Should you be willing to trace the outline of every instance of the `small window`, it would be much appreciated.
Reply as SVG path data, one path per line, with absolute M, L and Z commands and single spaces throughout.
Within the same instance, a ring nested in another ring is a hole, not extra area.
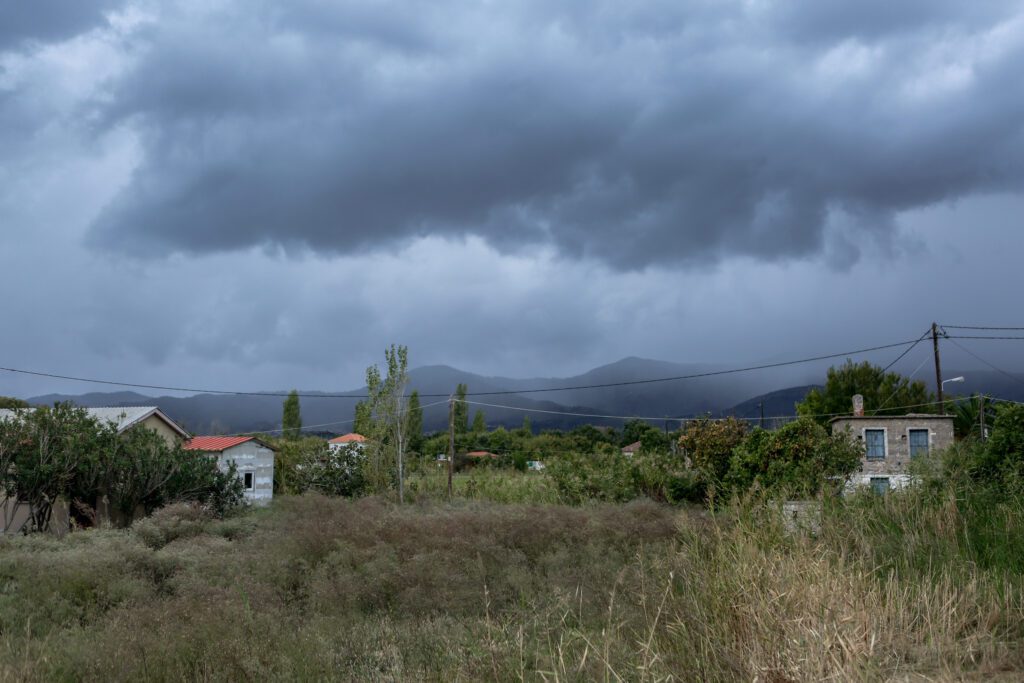
M 873 492 L 880 495 L 883 495 L 889 491 L 890 487 L 890 482 L 888 477 L 872 477 L 870 480 L 870 485 Z
M 884 459 L 886 455 L 885 436 L 885 430 L 881 429 L 865 429 L 866 455 L 867 458 L 873 460 Z
M 929 431 L 926 429 L 911 429 L 909 432 L 909 438 L 910 456 L 913 458 L 919 456 L 926 456 L 929 451 Z
M 243 475 L 244 489 L 247 491 L 254 491 L 254 472 L 245 472 Z

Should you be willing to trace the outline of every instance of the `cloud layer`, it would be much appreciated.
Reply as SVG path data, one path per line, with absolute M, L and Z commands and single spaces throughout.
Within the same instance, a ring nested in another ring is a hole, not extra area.
M 396 2 L 238 1 L 136 5 L 138 20 L 108 35 L 127 63 L 87 102 L 94 134 L 129 128 L 137 137 L 141 156 L 132 176 L 90 228 L 91 244 L 138 255 L 221 252 L 258 246 L 344 255 L 404 245 L 420 235 L 478 236 L 505 253 L 549 246 L 568 258 L 594 258 L 618 268 L 707 264 L 737 254 L 769 260 L 812 257 L 831 249 L 855 258 L 857 242 L 891 238 L 895 213 L 969 195 L 1019 188 L 1024 182 L 1024 89 L 1017 87 L 1024 56 L 1024 24 L 1018 3 L 793 3 L 432 3 L 427 11 Z

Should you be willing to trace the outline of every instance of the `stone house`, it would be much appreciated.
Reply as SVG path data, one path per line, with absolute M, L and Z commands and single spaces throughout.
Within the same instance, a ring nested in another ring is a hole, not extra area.
M 274 449 L 254 437 L 246 436 L 195 436 L 186 444 L 183 449 L 205 453 L 217 458 L 219 468 L 226 472 L 231 463 L 235 464 L 238 477 L 243 483 L 245 501 L 259 505 L 269 504 L 273 496 L 274 466 Z
M 851 437 L 864 447 L 860 471 L 850 476 L 848 484 L 852 486 L 867 485 L 880 492 L 905 486 L 910 483 L 909 464 L 913 460 L 947 448 L 954 443 L 954 422 L 952 416 L 928 414 L 912 414 L 893 416 L 865 416 L 861 407 L 855 403 L 855 414 L 851 416 L 837 417 L 831 420 L 832 433 L 839 433 L 849 430 Z

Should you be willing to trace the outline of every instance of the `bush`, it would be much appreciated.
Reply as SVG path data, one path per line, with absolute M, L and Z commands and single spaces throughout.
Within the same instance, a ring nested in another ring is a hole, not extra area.
M 341 448 L 333 449 L 326 443 L 321 441 L 321 448 L 307 450 L 304 460 L 296 464 L 294 480 L 297 490 L 301 492 L 313 491 L 326 495 L 353 497 L 361 495 L 365 492 L 367 484 L 365 476 L 366 458 L 362 448 L 357 445 L 347 445 Z
M 829 434 L 824 427 L 809 418 L 802 418 L 775 431 L 755 429 L 746 440 L 735 448 L 726 480 L 734 490 L 744 491 L 755 485 L 768 491 L 780 491 L 798 497 L 812 497 L 819 493 L 828 481 L 844 479 L 860 465 L 863 450 L 845 434 Z

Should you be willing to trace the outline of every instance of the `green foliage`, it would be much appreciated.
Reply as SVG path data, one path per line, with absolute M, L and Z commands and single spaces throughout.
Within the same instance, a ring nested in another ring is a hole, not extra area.
M 17 398 L 4 396 L 0 396 L 0 409 L 16 409 L 29 408 L 30 404 L 23 400 Z
M 721 483 L 729 469 L 733 450 L 743 442 L 748 430 L 748 424 L 744 421 L 731 417 L 723 420 L 713 420 L 709 418 L 688 421 L 678 441 L 679 446 L 692 465 L 708 483 L 717 485 Z
M 48 530 L 54 506 L 59 499 L 69 499 L 75 489 L 76 480 L 99 447 L 100 427 L 84 410 L 69 403 L 58 403 L 52 407 L 21 411 L 17 418 L 0 421 L 0 465 L 4 466 L 5 478 L 4 487 L 9 494 L 28 504 L 33 530 Z
M 409 448 L 411 451 L 419 453 L 423 443 L 423 412 L 420 401 L 418 391 L 414 390 L 410 395 L 408 403 L 408 436 Z
M 325 495 L 350 497 L 362 495 L 366 489 L 365 467 L 366 461 L 364 449 L 354 444 L 348 444 L 339 448 L 331 448 L 324 442 L 323 448 L 306 453 L 306 458 L 296 465 L 296 487 L 299 492 L 314 491 Z
M 644 436 L 652 432 L 658 432 L 660 430 L 644 420 L 634 419 L 625 422 L 619 441 L 619 445 L 624 447 L 638 441 L 642 441 Z
M 959 438 L 983 438 L 981 431 L 981 413 L 984 409 L 984 419 L 986 426 L 986 431 L 990 430 L 994 421 L 996 411 L 994 402 L 983 397 L 977 395 L 956 400 L 949 404 L 950 412 L 954 419 L 954 427 L 955 435 Z
M 485 433 L 487 429 L 485 417 L 484 413 L 482 409 L 478 409 L 475 414 L 472 425 L 472 434 L 479 435 Z
M 354 422 L 352 432 L 365 436 L 374 432 L 372 410 L 370 404 L 365 401 L 359 401 L 355 404 L 354 411 Z
M 735 490 L 744 491 L 756 485 L 765 490 L 783 492 L 787 495 L 802 498 L 814 497 L 830 482 L 842 481 L 860 466 L 863 449 L 845 434 L 830 434 L 826 429 L 810 418 L 803 418 L 774 431 L 755 429 L 744 442 L 735 448 L 726 480 Z
M 454 428 L 456 434 L 466 434 L 469 430 L 469 406 L 466 402 L 466 398 L 468 390 L 467 384 L 459 383 L 456 388 L 454 410 Z
M 521 429 L 524 435 L 532 435 L 532 424 L 529 415 L 524 415 L 523 422 Z
M 94 520 L 100 505 L 109 506 L 112 522 L 119 525 L 130 524 L 138 511 L 148 513 L 163 505 L 181 500 L 197 501 L 220 515 L 242 503 L 242 485 L 234 471 L 220 472 L 214 459 L 169 445 L 155 432 L 144 427 L 136 427 L 119 434 L 114 426 L 91 419 L 83 408 L 58 403 L 54 407 L 22 411 L 17 418 L 0 421 L 0 468 L 4 493 L 26 504 L 31 516 L 31 530 L 43 531 L 49 528 L 54 506 L 58 500 L 68 501 L 77 513 Z
M 865 415 L 899 415 L 911 412 L 934 412 L 934 395 L 928 391 L 924 382 L 918 380 L 912 381 L 898 373 L 888 372 L 866 361 L 858 364 L 848 359 L 843 366 L 829 368 L 824 389 L 812 389 L 802 402 L 796 404 L 798 415 L 812 417 L 824 426 L 835 415 L 852 413 L 852 396 L 860 393 L 864 399 Z
M 282 421 L 283 434 L 286 439 L 293 440 L 298 439 L 301 434 L 302 421 L 301 417 L 299 396 L 297 390 L 292 390 L 284 401 Z
M 973 450 L 970 467 L 973 478 L 978 481 L 1024 492 L 1024 405 L 1013 403 L 1000 403 L 996 409 L 990 438 L 983 444 L 978 444 Z
M 588 455 L 569 454 L 551 462 L 546 471 L 555 483 L 561 500 L 571 504 L 579 504 L 590 501 L 615 502 L 623 502 L 635 498 L 637 494 L 631 463 L 627 458 L 617 451 L 595 453 Z
M 382 492 L 388 490 L 397 482 L 400 500 L 404 497 L 403 482 L 404 453 L 408 445 L 408 415 L 405 391 L 408 380 L 408 347 L 392 345 L 385 351 L 386 375 L 382 376 L 376 365 L 368 367 L 366 373 L 369 398 L 368 403 L 372 417 L 372 430 L 367 435 L 365 473 L 367 486 L 371 492 Z

